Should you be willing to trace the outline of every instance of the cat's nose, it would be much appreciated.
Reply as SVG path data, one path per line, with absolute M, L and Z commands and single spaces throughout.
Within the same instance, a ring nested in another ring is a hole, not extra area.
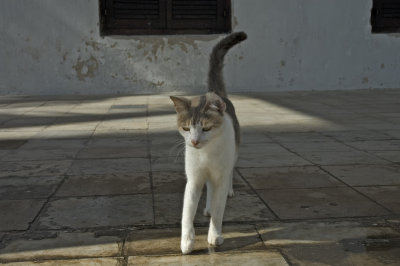
M 191 143 L 195 146 L 199 144 L 199 141 L 197 140 L 191 140 Z

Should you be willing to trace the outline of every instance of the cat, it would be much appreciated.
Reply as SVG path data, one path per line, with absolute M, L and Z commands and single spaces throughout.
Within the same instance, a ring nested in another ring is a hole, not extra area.
M 224 56 L 230 48 L 246 39 L 247 35 L 243 32 L 237 32 L 229 35 L 217 43 L 210 56 L 208 80 L 208 92 L 204 95 L 190 99 L 183 97 L 169 96 L 174 104 L 177 114 L 177 123 L 178 129 L 185 142 L 185 169 L 187 180 L 185 189 L 182 216 L 181 247 L 182 254 L 188 254 L 194 249 L 195 233 L 193 222 L 203 186 L 207 185 L 207 199 L 204 215 L 211 216 L 208 234 L 208 243 L 212 245 L 221 245 L 224 240 L 222 233 L 222 226 L 223 216 L 228 195 L 233 197 L 233 171 L 238 155 L 238 149 L 240 141 L 240 133 L 239 124 L 233 105 L 227 96 L 222 73 Z

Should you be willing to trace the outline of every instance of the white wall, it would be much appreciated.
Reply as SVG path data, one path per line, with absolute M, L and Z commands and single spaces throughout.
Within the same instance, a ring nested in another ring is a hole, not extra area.
M 153 36 L 99 37 L 98 0 L 10 0 L 0 2 L 0 95 L 13 94 L 69 94 L 116 93 L 150 93 L 178 91 L 183 92 L 198 92 L 204 89 L 208 64 L 208 54 L 221 35 L 185 36 Z M 225 76 L 229 91 L 324 90 L 341 89 L 400 88 L 400 35 L 371 34 L 369 20 L 372 0 L 233 0 L 233 23 L 235 31 L 244 30 L 249 34 L 249 40 L 230 51 L 226 59 Z

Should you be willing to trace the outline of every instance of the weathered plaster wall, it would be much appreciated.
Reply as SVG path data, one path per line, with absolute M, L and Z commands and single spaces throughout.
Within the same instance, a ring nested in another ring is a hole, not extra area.
M 14 0 L 0 2 L 0 94 L 62 94 L 121 93 L 186 92 L 198 92 L 205 88 L 208 56 L 212 47 L 221 36 L 217 35 L 189 36 L 153 36 L 99 37 L 98 0 Z M 400 35 L 370 34 L 369 16 L 372 0 L 247 0 L 233 0 L 233 20 L 234 30 L 245 30 L 249 36 L 248 40 L 231 51 L 226 58 L 225 77 L 230 91 L 320 90 L 337 89 L 400 88 Z

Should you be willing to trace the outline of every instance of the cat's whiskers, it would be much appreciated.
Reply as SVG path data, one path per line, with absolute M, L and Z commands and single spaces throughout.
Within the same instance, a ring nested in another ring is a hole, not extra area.
M 185 149 L 185 144 L 183 141 L 183 144 L 181 148 L 178 152 L 175 158 L 175 162 L 177 162 L 180 155 L 184 153 Z
M 176 163 L 177 159 L 182 152 L 184 151 L 185 147 L 185 141 L 183 140 L 179 140 L 170 148 L 169 152 L 169 156 L 172 156 L 172 153 L 177 150 L 177 153 L 175 157 L 175 161 Z

